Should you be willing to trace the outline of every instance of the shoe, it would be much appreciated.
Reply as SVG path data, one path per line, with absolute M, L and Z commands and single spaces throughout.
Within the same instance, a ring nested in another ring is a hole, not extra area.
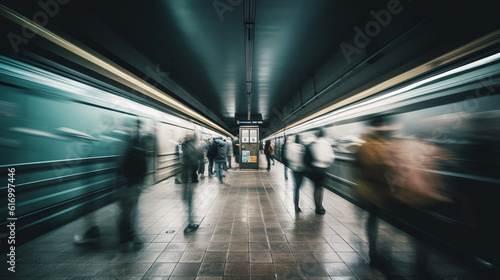
M 315 213 L 320 215 L 324 215 L 326 213 L 325 209 L 318 209 L 320 210 L 316 209 Z
M 193 224 L 191 225 L 192 224 L 188 225 L 184 230 L 184 233 L 189 233 L 198 229 L 199 227 L 199 225 L 197 224 Z
M 199 182 L 199 180 L 194 180 L 193 183 L 195 183 Z
M 222 175 L 222 177 L 227 177 L 224 175 Z
M 78 245 L 90 244 L 99 242 L 100 236 L 100 231 L 98 227 L 97 226 L 93 226 L 88 230 L 86 231 L 84 235 L 75 235 L 74 238 L 74 243 Z
M 182 181 L 176 178 L 175 180 L 175 184 L 182 184 Z
M 205 178 L 205 175 L 203 174 L 201 174 L 200 178 L 203 179 Z
M 295 212 L 298 213 L 302 212 L 300 208 L 297 206 L 295 206 Z

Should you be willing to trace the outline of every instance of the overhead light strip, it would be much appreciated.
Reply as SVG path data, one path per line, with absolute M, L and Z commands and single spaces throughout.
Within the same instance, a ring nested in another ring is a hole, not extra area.
M 38 24 L 28 19 L 14 11 L 0 4 L 0 14 L 6 18 L 32 31 L 50 41 L 58 45 L 113 74 L 121 79 L 115 80 L 130 87 L 130 83 L 139 88 L 140 92 L 190 116 L 210 126 L 215 129 L 225 133 L 229 136 L 233 137 L 230 133 L 210 120 L 161 91 L 143 81 L 138 77 L 95 52 L 91 53 L 83 49 L 68 41 Z

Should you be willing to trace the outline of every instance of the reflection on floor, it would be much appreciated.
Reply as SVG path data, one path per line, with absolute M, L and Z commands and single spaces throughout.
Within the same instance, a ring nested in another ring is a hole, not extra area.
M 138 217 L 138 231 L 141 242 L 130 252 L 121 252 L 118 247 L 117 236 L 117 205 L 113 204 L 97 211 L 93 214 L 73 222 L 18 248 L 16 254 L 16 273 L 7 272 L 7 265 L 0 274 L 2 279 L 22 277 L 37 279 L 233 279 L 384 279 L 385 275 L 368 264 L 368 248 L 364 227 L 367 213 L 329 191 L 325 191 L 324 204 L 326 215 L 315 215 L 312 197 L 312 189 L 308 180 L 301 191 L 301 214 L 295 214 L 292 199 L 293 181 L 291 176 L 285 181 L 283 166 L 277 162 L 270 170 L 232 170 L 225 172 L 225 184 L 219 184 L 214 176 L 201 179 L 195 191 L 195 216 L 201 227 L 195 232 L 184 235 L 183 230 L 186 225 L 186 208 L 181 196 L 182 185 L 176 185 L 172 178 L 145 189 L 141 196 Z M 417 279 L 412 268 L 414 253 L 408 235 L 382 222 L 379 239 L 381 248 L 396 266 L 395 274 L 401 279 Z M 477 279 L 472 273 L 458 266 L 450 259 L 437 252 L 430 252 L 430 269 L 441 279 Z M 95 246 L 77 246 L 72 243 L 74 234 L 83 232 L 91 219 L 101 228 L 101 241 Z

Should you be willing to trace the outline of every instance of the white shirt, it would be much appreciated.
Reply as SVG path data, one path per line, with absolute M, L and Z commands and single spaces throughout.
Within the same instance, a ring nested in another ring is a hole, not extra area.
M 288 167 L 294 171 L 299 172 L 301 172 L 305 170 L 304 158 L 305 152 L 305 147 L 302 145 L 297 143 L 291 142 L 293 143 L 288 143 L 286 144 L 285 155 L 284 155 L 288 162 Z

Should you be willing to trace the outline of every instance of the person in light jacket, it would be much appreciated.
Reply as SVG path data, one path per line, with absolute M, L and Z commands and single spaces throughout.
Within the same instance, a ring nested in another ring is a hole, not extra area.
M 314 197 L 316 208 L 315 213 L 321 215 L 325 214 L 325 210 L 322 205 L 323 199 L 323 188 L 324 180 L 326 176 L 326 170 L 330 167 L 334 160 L 335 156 L 332 148 L 330 143 L 324 138 L 325 134 L 324 130 L 320 129 L 317 134 L 316 140 L 310 144 L 308 148 L 310 155 L 310 161 L 311 170 L 310 179 L 313 181 L 315 189 L 314 190 Z
M 299 135 L 295 135 L 295 143 L 287 143 L 286 146 L 284 156 L 289 167 L 293 172 L 294 180 L 295 184 L 294 193 L 294 198 L 295 212 L 297 213 L 302 211 L 299 207 L 299 200 L 300 188 L 303 180 L 304 174 L 306 167 L 304 163 L 305 147 L 301 143 Z

